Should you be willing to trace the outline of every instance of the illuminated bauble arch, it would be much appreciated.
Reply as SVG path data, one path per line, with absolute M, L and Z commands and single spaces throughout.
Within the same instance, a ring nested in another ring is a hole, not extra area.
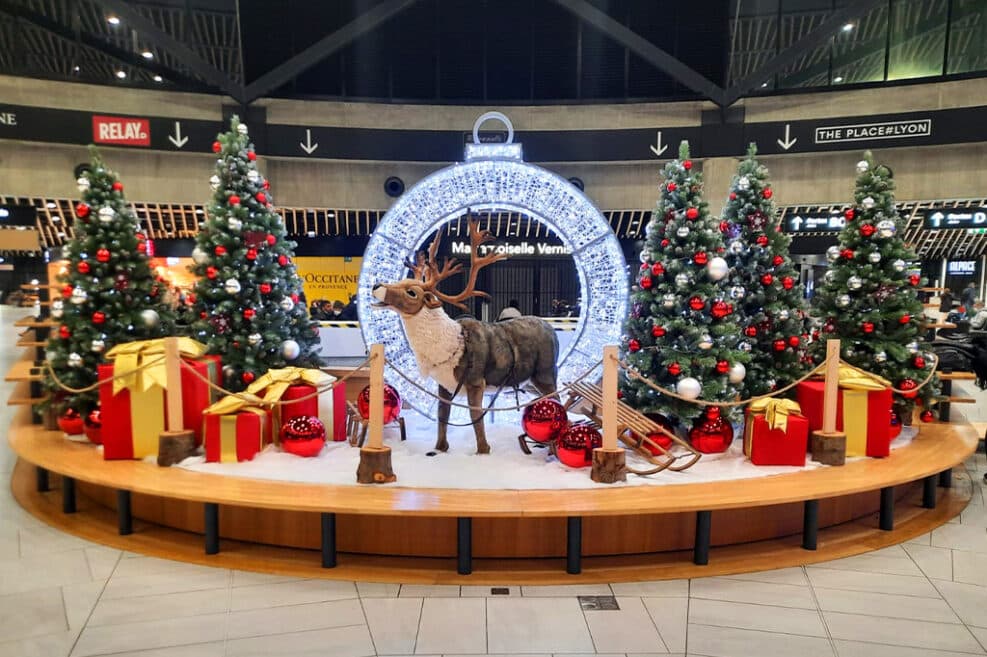
M 576 186 L 548 170 L 523 162 L 521 144 L 513 142 L 513 126 L 507 117 L 496 111 L 478 117 L 473 129 L 474 143 L 466 145 L 465 161 L 434 172 L 409 189 L 382 218 L 367 245 L 359 280 L 358 309 L 365 344 L 383 343 L 388 361 L 433 393 L 438 385 L 420 376 L 398 312 L 372 309 L 372 286 L 397 281 L 410 276 L 404 262 L 413 257 L 432 233 L 468 211 L 505 210 L 520 212 L 548 226 L 571 251 L 580 282 L 580 316 L 571 342 L 559 353 L 559 386 L 574 380 L 599 362 L 605 345 L 618 343 L 625 318 L 628 290 L 626 266 L 619 242 L 603 215 Z M 385 377 L 413 408 L 434 418 L 437 401 L 388 368 Z M 479 127 L 489 119 L 501 121 L 507 129 L 507 143 L 480 144 Z M 504 394 L 497 405 L 513 404 L 513 395 Z M 453 417 L 465 417 L 461 409 L 454 409 Z M 509 261 L 494 266 L 511 266 Z

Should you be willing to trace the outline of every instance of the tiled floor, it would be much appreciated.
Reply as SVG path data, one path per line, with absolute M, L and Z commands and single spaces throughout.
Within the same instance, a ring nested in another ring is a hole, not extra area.
M 294 656 L 455 655 L 687 655 L 715 657 L 944 657 L 987 653 L 987 516 L 981 478 L 987 464 L 982 454 L 968 462 L 975 486 L 973 502 L 957 521 L 906 544 L 817 566 L 705 579 L 564 587 L 510 587 L 508 596 L 492 596 L 489 586 L 410 586 L 297 579 L 215 569 L 148 558 L 109 549 L 54 531 L 19 509 L 5 484 L 0 487 L 0 657 L 76 657 L 102 655 L 154 657 Z M 20 354 L 13 347 L 12 310 L 0 306 L 0 373 Z M 576 595 L 616 594 L 620 611 L 582 611 Z M 0 477 L 6 482 L 14 462 L 4 439 L 0 443 Z M 0 427 L 7 425 L 12 411 L 0 405 Z M 0 383 L 0 399 L 10 390 Z

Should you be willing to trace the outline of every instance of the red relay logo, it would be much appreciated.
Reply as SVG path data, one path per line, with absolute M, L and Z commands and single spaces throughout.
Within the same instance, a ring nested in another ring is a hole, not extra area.
M 150 124 L 149 119 L 93 115 L 93 141 L 97 143 L 136 146 L 150 146 Z

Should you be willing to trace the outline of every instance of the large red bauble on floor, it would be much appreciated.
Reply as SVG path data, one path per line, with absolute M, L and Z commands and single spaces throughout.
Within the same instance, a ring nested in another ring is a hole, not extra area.
M 384 383 L 384 418 L 383 423 L 388 424 L 394 421 L 399 417 L 401 408 L 401 399 L 396 389 L 389 384 Z M 365 420 L 369 419 L 370 395 L 370 386 L 366 386 L 361 392 L 358 398 L 358 409 L 361 416 Z
M 663 415 L 656 413 L 645 413 L 646 417 L 659 425 L 670 433 L 675 434 L 674 426 L 669 419 Z M 666 450 L 670 449 L 673 443 L 673 439 L 661 432 L 655 432 L 647 435 L 647 438 L 661 447 Z M 644 441 L 641 445 L 653 455 L 658 456 L 663 454 L 658 448 Z
M 312 416 L 297 416 L 290 419 L 282 425 L 280 433 L 281 443 L 283 451 L 307 458 L 317 456 L 325 445 L 326 437 L 325 427 L 319 418 Z
M 592 463 L 592 452 L 594 448 L 602 447 L 602 437 L 598 429 L 592 424 L 585 422 L 579 422 L 571 425 L 558 434 L 556 446 L 556 452 L 560 461 L 569 467 L 576 468 L 589 467 Z
M 58 418 L 57 423 L 60 430 L 69 435 L 80 435 L 84 433 L 84 421 L 79 412 L 74 409 L 69 408 Z
M 98 445 L 102 444 L 101 431 L 102 426 L 100 410 L 97 409 L 90 412 L 84 420 L 84 432 L 89 441 Z
M 565 410 L 561 403 L 552 399 L 543 399 L 525 407 L 522 417 L 522 428 L 527 436 L 540 443 L 545 443 L 555 439 L 568 425 L 568 418 Z
M 689 433 L 690 442 L 695 449 L 703 453 L 718 453 L 726 451 L 732 442 L 733 438 L 733 429 L 729 422 L 723 421 L 718 407 L 710 407 L 705 416 L 698 418 L 694 426 Z

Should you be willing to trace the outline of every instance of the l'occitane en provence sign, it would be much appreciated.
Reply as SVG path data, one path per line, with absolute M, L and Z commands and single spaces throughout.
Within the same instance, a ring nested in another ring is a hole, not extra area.
M 320 300 L 348 302 L 350 295 L 356 294 L 362 262 L 362 258 L 338 257 L 322 257 L 300 256 L 293 259 L 302 282 L 308 304 Z

